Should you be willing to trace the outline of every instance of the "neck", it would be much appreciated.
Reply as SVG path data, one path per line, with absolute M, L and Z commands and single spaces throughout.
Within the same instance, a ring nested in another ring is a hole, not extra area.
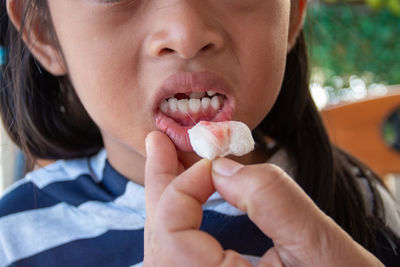
M 107 152 L 107 158 L 112 167 L 122 175 L 128 179 L 134 182 L 139 184 L 144 185 L 145 156 L 127 146 L 127 145 L 116 142 L 111 142 L 106 138 L 103 137 L 103 141 Z

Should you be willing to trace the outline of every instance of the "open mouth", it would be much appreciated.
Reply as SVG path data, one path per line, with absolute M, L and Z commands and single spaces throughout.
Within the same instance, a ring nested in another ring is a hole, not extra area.
M 193 151 L 187 131 L 200 121 L 222 121 L 231 120 L 233 111 L 233 105 L 231 100 L 225 95 L 211 91 L 204 92 L 197 92 L 179 93 L 167 98 L 162 101 L 156 114 L 156 123 L 159 129 L 168 135 L 178 149 L 185 152 L 189 152 Z
M 172 141 L 179 150 L 186 152 L 192 152 L 193 150 L 190 143 L 189 136 L 187 131 L 200 121 L 211 121 L 216 122 L 230 120 L 232 119 L 235 105 L 234 97 L 232 95 L 232 91 L 228 84 L 218 75 L 211 72 L 185 72 L 175 74 L 164 80 L 157 91 L 158 93 L 155 97 L 154 115 L 156 127 L 170 137 Z
M 212 121 L 223 109 L 226 96 L 212 91 L 208 91 L 206 92 L 201 92 L 179 93 L 163 101 L 160 106 L 161 112 L 166 116 L 172 119 L 181 126 L 193 126 L 200 121 Z

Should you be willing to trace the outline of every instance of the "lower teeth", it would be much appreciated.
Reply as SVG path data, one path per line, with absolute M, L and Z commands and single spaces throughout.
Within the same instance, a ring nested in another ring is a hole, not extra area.
M 207 111 L 210 106 L 215 110 L 219 110 L 221 106 L 221 96 L 216 95 L 211 98 L 205 97 L 201 99 L 184 99 L 178 100 L 175 98 L 171 98 L 167 101 L 166 99 L 161 103 L 160 108 L 163 113 L 166 113 L 180 111 L 181 113 L 185 113 L 189 112 L 197 113 L 201 111 Z

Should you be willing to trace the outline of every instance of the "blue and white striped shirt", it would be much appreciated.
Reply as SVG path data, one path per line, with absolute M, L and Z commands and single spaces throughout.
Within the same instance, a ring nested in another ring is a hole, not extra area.
M 94 157 L 74 160 L 61 160 L 30 173 L 7 190 L 0 202 L 0 266 L 97 266 L 141 266 L 143 258 L 143 232 L 146 214 L 145 209 L 145 196 L 144 187 L 130 181 L 117 172 L 107 161 L 105 149 Z M 215 237 L 225 249 L 234 249 L 251 261 L 255 262 L 274 244 L 248 218 L 245 214 L 224 201 L 216 192 L 204 206 L 204 213 L 201 228 Z
M 143 259 L 143 232 L 146 214 L 144 187 L 130 181 L 117 172 L 108 162 L 105 150 L 92 157 L 73 160 L 61 160 L 32 172 L 9 188 L 0 201 L 0 266 L 54 266 L 95 267 L 108 266 L 141 266 Z M 273 245 L 272 241 L 255 226 L 244 213 L 224 201 L 219 194 L 215 192 L 203 207 L 203 218 L 201 229 L 211 234 L 220 242 L 224 249 L 234 249 L 254 264 Z M 383 199 L 386 216 L 385 224 L 400 236 L 400 208 L 382 187 L 377 187 Z M 400 257 L 392 242 L 378 233 L 377 238 L 381 250 L 376 252 L 376 256 L 388 266 L 400 266 Z M 280 150 L 268 161 L 281 167 L 293 177 L 295 165 L 291 163 L 284 150 Z M 372 206 L 373 200 L 365 179 L 360 178 L 360 186 L 363 190 L 366 204 Z

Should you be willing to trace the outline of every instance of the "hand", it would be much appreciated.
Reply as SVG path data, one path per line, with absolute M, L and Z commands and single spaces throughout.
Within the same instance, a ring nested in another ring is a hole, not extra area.
M 146 205 L 147 215 L 145 229 L 145 244 L 144 266 L 253 266 L 234 251 L 224 251 L 220 244 L 211 235 L 199 230 L 202 218 L 202 205 L 216 189 L 231 204 L 246 212 L 251 220 L 268 236 L 274 241 L 275 247 L 271 249 L 260 259 L 258 266 L 383 266 L 375 257 L 351 239 L 336 223 L 323 213 L 291 178 L 278 167 L 268 164 L 245 166 L 228 159 L 218 159 L 214 161 L 201 160 L 185 171 L 177 158 L 176 150 L 169 138 L 160 132 L 151 132 L 146 139 L 147 160 L 145 173 Z

